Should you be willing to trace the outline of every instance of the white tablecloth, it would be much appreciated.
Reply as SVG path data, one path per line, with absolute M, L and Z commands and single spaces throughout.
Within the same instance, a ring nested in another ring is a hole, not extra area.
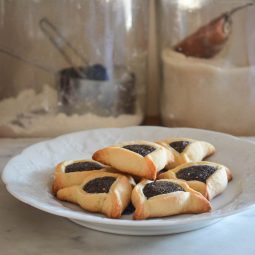
M 0 180 L 0 255 L 53 255 L 60 254 L 64 255 L 105 254 L 117 255 L 134 254 L 141 254 L 148 255 L 155 254 L 162 255 L 179 254 L 214 255 L 218 254 L 231 255 L 255 255 L 255 207 L 237 215 L 228 217 L 215 224 L 208 227 L 195 231 L 172 235 L 143 237 L 114 235 L 100 232 L 81 227 L 73 223 L 66 219 L 43 212 L 24 204 L 13 197 L 6 191 L 4 185 Z M 43 139 L 0 139 L 0 172 L 10 158 L 17 154 L 23 149 L 29 145 L 37 142 Z M 255 138 L 245 138 L 250 139 L 255 140 Z

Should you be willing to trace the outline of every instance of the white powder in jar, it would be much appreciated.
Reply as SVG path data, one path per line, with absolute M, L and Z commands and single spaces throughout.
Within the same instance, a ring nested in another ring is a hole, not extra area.
M 164 124 L 168 126 L 184 126 L 208 129 L 231 133 L 237 135 L 255 135 L 255 66 L 226 66 L 224 61 L 219 58 L 209 60 L 187 57 L 170 49 L 166 49 L 162 52 L 163 68 L 163 87 L 161 103 L 161 113 Z
M 50 137 L 70 132 L 78 131 L 86 129 L 109 127 L 123 127 L 131 125 L 137 125 L 141 123 L 143 119 L 143 115 L 141 110 L 137 109 L 135 114 L 122 114 L 117 117 L 110 116 L 108 117 L 104 117 L 88 113 L 81 115 L 75 114 L 71 115 L 67 115 L 64 113 L 57 112 L 58 98 L 57 91 L 46 84 L 41 93 L 36 93 L 33 89 L 28 89 L 21 92 L 17 97 L 9 98 L 0 101 L 0 137 Z

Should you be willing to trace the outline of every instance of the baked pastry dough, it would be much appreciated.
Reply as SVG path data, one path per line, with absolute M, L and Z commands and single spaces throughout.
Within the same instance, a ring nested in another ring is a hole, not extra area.
M 156 217 L 162 217 L 180 214 L 189 213 L 200 213 L 207 212 L 211 210 L 211 206 L 209 201 L 203 196 L 198 192 L 192 189 L 183 181 L 177 180 L 162 179 L 156 181 L 144 180 L 135 186 L 132 192 L 132 197 L 131 197 L 135 210 L 133 217 L 136 220 L 151 218 Z
M 58 164 L 55 168 L 54 179 L 53 183 L 52 188 L 53 193 L 55 194 L 59 189 L 71 186 L 80 184 L 83 182 L 83 178 L 85 177 L 92 172 L 104 171 L 109 168 L 102 164 L 93 160 L 72 160 L 68 161 L 65 161 Z
M 119 171 L 153 180 L 156 179 L 157 172 L 161 170 L 165 167 L 167 162 L 171 161 L 170 159 L 170 155 L 164 147 L 158 144 L 152 142 L 142 141 L 132 141 L 130 142 L 126 142 L 101 149 L 95 152 L 92 158 L 104 164 L 110 165 L 114 168 L 118 169 Z M 173 161 L 173 155 L 172 158 Z
M 61 189 L 57 192 L 57 197 L 58 199 L 74 203 L 79 205 L 84 209 L 91 212 L 97 212 L 105 214 L 108 218 L 120 218 L 122 213 L 129 203 L 131 198 L 132 186 L 129 180 L 126 176 L 119 174 L 103 172 L 98 172 L 87 176 L 84 178 L 84 182 L 80 185 L 73 186 Z
M 202 160 L 206 157 L 214 153 L 215 151 L 215 147 L 211 144 L 207 142 L 194 140 L 193 139 L 185 138 L 171 138 L 160 141 L 156 142 L 168 149 L 170 155 L 174 154 L 174 161 L 170 160 L 168 161 L 167 168 L 173 168 L 177 166 L 185 163 L 201 161 Z
M 162 173 L 157 177 L 160 179 L 180 179 L 186 181 L 189 186 L 193 189 L 199 192 L 203 195 L 210 200 L 225 190 L 229 181 L 233 178 L 230 170 L 226 167 L 220 164 L 204 161 L 200 161 L 202 162 L 190 163 L 184 164 L 166 172 Z

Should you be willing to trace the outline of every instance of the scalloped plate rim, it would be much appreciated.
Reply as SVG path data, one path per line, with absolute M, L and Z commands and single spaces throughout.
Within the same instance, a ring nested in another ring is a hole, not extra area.
M 137 221 L 122 219 L 114 219 L 102 218 L 84 213 L 84 217 L 82 220 L 79 216 L 74 216 L 70 215 L 65 211 L 62 212 L 51 210 L 51 208 L 46 208 L 40 204 L 37 204 L 30 200 L 21 196 L 17 193 L 12 190 L 12 183 L 9 184 L 6 175 L 9 166 L 11 162 L 14 162 L 25 153 L 32 148 L 40 144 L 44 144 L 49 142 L 53 142 L 60 139 L 60 140 L 68 136 L 83 134 L 91 131 L 95 132 L 99 132 L 102 130 L 118 130 L 142 128 L 144 129 L 148 128 L 153 129 L 155 128 L 176 130 L 181 131 L 191 131 L 209 133 L 216 135 L 224 136 L 233 139 L 237 141 L 246 143 L 251 144 L 255 147 L 255 143 L 227 134 L 219 132 L 193 128 L 187 128 L 183 127 L 179 128 L 173 128 L 153 126 L 131 126 L 133 127 L 119 128 L 102 128 L 83 131 L 76 132 L 62 135 L 55 138 L 46 140 L 32 145 L 23 150 L 21 153 L 11 159 L 7 164 L 4 169 L 2 173 L 2 179 L 5 184 L 8 191 L 11 194 L 19 200 L 36 208 L 49 213 L 63 217 L 70 218 L 81 221 L 100 224 L 124 226 L 139 226 L 150 227 L 164 225 L 164 226 L 179 225 L 184 225 L 197 222 L 211 221 L 239 213 L 244 211 L 252 207 L 255 203 L 255 199 L 249 203 L 238 209 L 212 215 L 211 213 L 206 213 L 200 214 L 200 217 L 195 218 L 191 217 L 178 219 L 164 218 L 164 220 L 160 219 L 151 219 L 147 220 Z M 214 213 L 218 211 L 216 210 Z

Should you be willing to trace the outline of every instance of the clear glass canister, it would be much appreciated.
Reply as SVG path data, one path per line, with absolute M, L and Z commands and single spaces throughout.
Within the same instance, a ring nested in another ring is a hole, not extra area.
M 0 137 L 20 137 L 53 136 L 73 131 L 102 127 L 120 127 L 140 124 L 144 116 L 144 112 L 147 69 L 148 2 L 143 0 L 32 0 L 28 1 L 8 0 L 0 0 L 0 131 Z
M 254 27 L 255 21 L 255 6 L 254 1 L 224 1 L 202 0 L 158 0 L 158 13 L 160 33 L 160 54 L 162 66 L 162 82 L 161 115 L 164 124 L 168 126 L 183 126 L 209 129 L 231 133 L 237 135 L 255 135 L 255 31 Z

